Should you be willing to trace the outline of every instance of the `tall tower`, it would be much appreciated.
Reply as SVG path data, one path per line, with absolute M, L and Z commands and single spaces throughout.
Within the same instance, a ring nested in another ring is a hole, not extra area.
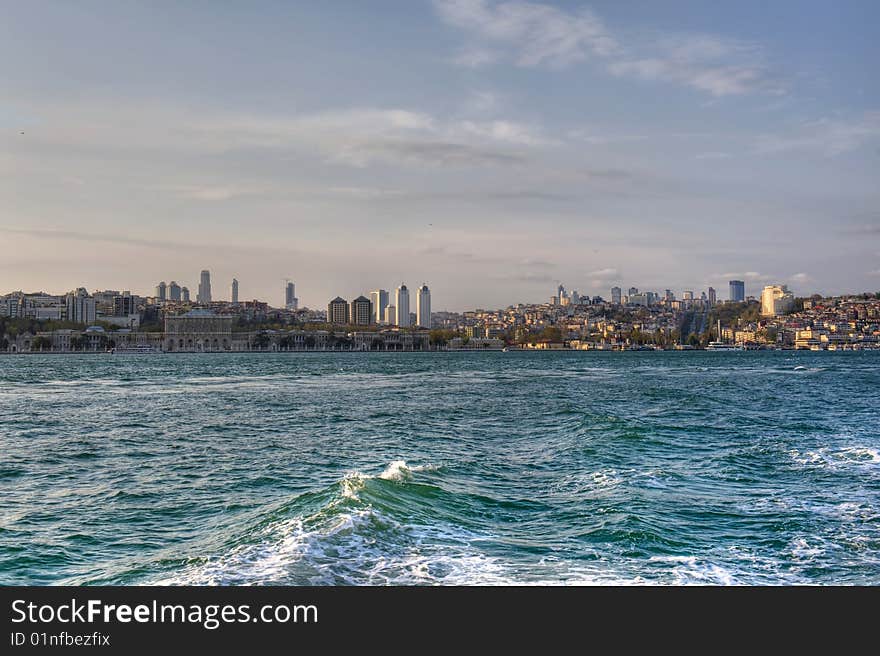
M 417 289 L 416 325 L 419 327 L 431 329 L 431 298 L 430 291 L 426 283 Z
M 180 302 L 182 297 L 181 296 L 182 291 L 180 286 L 177 282 L 172 280 L 168 287 L 168 297 L 170 301 L 175 302 Z
M 348 302 L 340 297 L 336 297 L 328 303 L 327 318 L 328 323 L 333 324 L 345 325 L 350 323 L 349 306 Z
M 396 314 L 396 325 L 400 327 L 410 327 L 409 294 L 406 285 L 402 283 L 400 287 L 397 288 L 395 296 Z
M 745 285 L 743 281 L 737 280 L 731 280 L 729 283 L 729 299 L 734 302 L 743 302 L 745 299 Z
M 189 288 L 185 286 L 181 288 L 180 293 L 181 297 L 181 301 L 185 303 L 189 303 L 191 301 L 190 292 Z
M 375 314 L 375 322 L 378 324 L 384 323 L 385 319 L 385 308 L 388 307 L 389 299 L 389 295 L 387 291 L 382 289 L 378 289 L 370 293 L 373 310 Z
M 204 304 L 210 304 L 212 300 L 211 292 L 210 273 L 208 270 L 201 270 L 200 281 L 197 294 L 197 303 Z
M 288 280 L 286 283 L 285 292 L 285 308 L 289 310 L 297 310 L 297 300 L 295 294 L 295 287 L 294 283 Z
M 621 304 L 622 291 L 620 287 L 613 287 L 611 290 L 611 300 L 612 304 L 619 305 Z
M 231 285 L 231 302 L 236 305 L 239 301 L 239 284 L 237 279 L 233 278 Z
M 159 302 L 165 302 L 167 299 L 167 288 L 166 283 L 163 281 L 156 286 L 154 295 Z
M 708 303 L 714 306 L 717 302 L 717 295 L 716 290 L 712 287 L 708 287 Z M 720 337 L 719 340 L 720 342 Z

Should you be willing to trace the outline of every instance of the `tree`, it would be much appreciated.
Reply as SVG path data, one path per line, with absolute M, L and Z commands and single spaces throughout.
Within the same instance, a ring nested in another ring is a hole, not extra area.
M 256 348 L 260 350 L 265 349 L 269 344 L 271 340 L 268 334 L 264 332 L 260 332 L 253 336 L 251 343 L 251 348 Z
M 31 345 L 31 351 L 37 351 L 50 350 L 52 346 L 52 341 L 48 338 L 44 336 L 37 336 L 32 340 Z

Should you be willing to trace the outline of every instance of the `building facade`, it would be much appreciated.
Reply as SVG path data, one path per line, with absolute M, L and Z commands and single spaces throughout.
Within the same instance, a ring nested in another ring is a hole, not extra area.
M 158 302 L 162 303 L 167 301 L 167 284 L 163 281 L 156 286 L 154 295 Z
M 763 316 L 780 316 L 789 313 L 794 305 L 794 296 L 788 289 L 786 285 L 769 285 L 764 287 L 761 298 L 762 311 L 761 312 Z
M 327 322 L 331 324 L 348 325 L 350 320 L 348 302 L 340 297 L 336 297 L 328 303 L 327 318 Z
M 95 300 L 89 296 L 87 291 L 83 288 L 78 288 L 74 291 L 69 293 L 66 298 L 66 312 L 68 320 L 78 323 L 87 324 L 94 323 L 96 319 L 96 305 Z
M 350 323 L 356 325 L 371 325 L 373 321 L 372 304 L 370 300 L 363 296 L 360 296 L 351 302 L 350 309 Z
M 237 279 L 233 278 L 231 285 L 231 302 L 236 305 L 239 301 L 239 283 Z
M 745 302 L 745 285 L 743 281 L 737 280 L 731 280 L 729 283 L 729 300 L 733 302 Z
M 620 287 L 612 287 L 611 292 L 611 303 L 617 305 L 621 304 L 622 291 Z
M 202 352 L 239 350 L 234 348 L 232 328 L 234 317 L 227 315 L 217 315 L 207 310 L 201 309 L 195 309 L 181 315 L 171 316 L 166 316 L 165 323 L 164 350 L 171 352 L 183 351 L 188 352 Z
M 387 291 L 382 289 L 379 289 L 371 292 L 370 297 L 372 303 L 375 316 L 375 321 L 377 324 L 381 324 L 385 322 L 385 311 L 388 306 L 389 300 L 389 295 Z
M 210 276 L 210 272 L 207 270 L 202 270 L 200 276 L 200 281 L 197 294 L 197 303 L 202 304 L 209 304 L 212 302 L 212 298 Z
M 295 295 L 295 286 L 293 282 L 287 281 L 285 288 L 285 308 L 289 310 L 294 310 L 298 309 L 298 301 Z
M 402 283 L 396 290 L 395 299 L 396 314 L 395 325 L 402 327 L 410 327 L 409 293 L 406 285 Z
M 180 302 L 182 299 L 182 291 L 180 286 L 177 282 L 172 280 L 169 285 L 167 290 L 168 296 L 168 300 L 175 302 Z
M 425 283 L 417 289 L 416 320 L 416 326 L 429 329 L 431 328 L 431 296 L 430 291 L 426 283 Z

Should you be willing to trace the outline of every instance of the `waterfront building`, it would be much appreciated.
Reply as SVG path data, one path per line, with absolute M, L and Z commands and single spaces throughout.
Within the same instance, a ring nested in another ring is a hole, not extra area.
M 239 283 L 237 279 L 233 278 L 231 285 L 231 302 L 236 305 L 239 301 Z
M 159 303 L 164 303 L 167 299 L 167 288 L 166 283 L 163 281 L 156 286 L 154 295 Z
M 374 313 L 375 313 L 375 323 L 380 324 L 386 322 L 385 317 L 385 311 L 388 306 L 389 300 L 389 295 L 387 291 L 382 289 L 379 289 L 371 292 L 370 296 Z
M 350 323 L 356 325 L 368 325 L 372 324 L 373 315 L 372 310 L 372 302 L 364 296 L 360 296 L 351 302 L 350 309 Z
M 431 296 L 430 291 L 426 283 L 417 289 L 416 306 L 416 326 L 429 329 L 432 327 L 431 318 Z
M 783 315 L 788 313 L 793 308 L 794 302 L 794 296 L 788 289 L 786 285 L 769 285 L 764 287 L 761 298 L 762 311 L 762 315 L 770 317 Z
M 616 305 L 620 305 L 621 301 L 622 291 L 620 287 L 612 287 L 611 292 L 611 303 Z
M 349 306 L 347 301 L 338 296 L 328 303 L 327 318 L 327 323 L 334 324 L 345 325 L 349 324 Z
M 182 297 L 182 291 L 180 286 L 177 282 L 172 280 L 169 285 L 167 290 L 168 296 L 168 300 L 175 302 L 180 302 Z
M 195 309 L 181 315 L 165 316 L 164 351 L 186 351 L 193 352 L 238 350 L 233 346 L 232 326 L 235 319 L 230 315 L 217 315 L 207 309 Z
M 396 319 L 395 324 L 400 327 L 410 327 L 410 316 L 409 293 L 406 285 L 402 283 L 397 289 L 395 297 L 396 315 Z
M 90 324 L 95 322 L 96 318 L 96 306 L 95 299 L 91 298 L 85 288 L 78 288 L 66 295 L 66 313 L 68 321 L 85 324 Z
M 743 281 L 737 280 L 731 280 L 729 283 L 729 300 L 733 302 L 745 302 L 745 285 Z
M 384 323 L 387 325 L 394 325 L 396 321 L 396 307 L 393 305 L 389 305 L 385 307 Z
M 197 303 L 202 304 L 210 304 L 212 301 L 210 274 L 209 270 L 202 270 L 201 272 L 197 295 Z

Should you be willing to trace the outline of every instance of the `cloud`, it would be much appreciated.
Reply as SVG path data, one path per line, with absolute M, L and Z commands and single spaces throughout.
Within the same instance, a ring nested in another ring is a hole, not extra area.
M 589 272 L 586 276 L 598 280 L 607 280 L 616 279 L 621 276 L 617 268 L 604 268 Z
M 637 40 L 612 32 L 597 15 L 585 8 L 566 10 L 547 4 L 514 0 L 435 0 L 434 5 L 441 20 L 465 32 L 473 43 L 454 59 L 456 64 L 474 68 L 508 60 L 521 67 L 561 68 L 589 60 L 602 62 L 611 75 L 681 84 L 718 97 L 762 91 L 777 94 L 784 94 L 784 89 L 767 71 L 761 50 L 754 44 L 707 34 L 663 35 L 648 39 Z
M 747 281 L 758 282 L 764 282 L 772 280 L 772 276 L 753 271 L 746 271 L 746 272 L 714 274 L 713 278 L 717 279 L 724 278 L 722 279 Z
M 618 46 L 597 17 L 586 9 L 569 12 L 544 4 L 517 1 L 493 2 L 486 0 L 435 0 L 434 6 L 442 20 L 469 33 L 476 38 L 506 49 L 515 59 L 517 65 L 525 67 L 545 66 L 560 67 L 586 59 L 590 56 L 606 56 L 614 52 Z M 463 57 L 465 64 L 477 63 L 482 66 L 495 60 L 488 57 Z M 488 49 L 484 46 L 466 50 L 465 53 L 487 54 Z
M 773 134 L 759 136 L 754 146 L 754 151 L 760 154 L 773 154 L 794 151 L 812 151 L 831 157 L 857 150 L 880 137 L 880 111 L 871 111 L 849 119 L 837 118 L 824 118 L 799 124 L 787 134 Z
M 507 152 L 460 143 L 442 142 L 423 140 L 374 140 L 350 145 L 335 155 L 334 160 L 363 168 L 375 160 L 406 162 L 413 162 L 432 165 L 465 166 L 504 165 L 519 164 L 526 160 L 520 153 Z
M 813 278 L 806 273 L 800 272 L 802 273 L 795 273 L 790 276 L 789 280 L 796 283 L 806 283 L 811 281 Z

